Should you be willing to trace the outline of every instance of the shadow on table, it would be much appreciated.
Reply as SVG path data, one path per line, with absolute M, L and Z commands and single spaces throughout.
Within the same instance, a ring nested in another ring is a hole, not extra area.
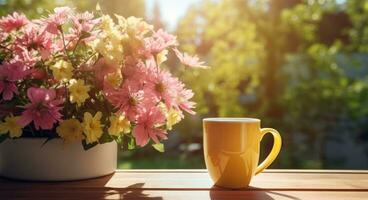
M 148 194 L 145 194 L 146 191 L 143 187 L 145 183 L 138 183 L 123 187 L 112 187 L 106 186 L 113 176 L 113 174 L 105 176 L 86 180 L 66 181 L 56 181 L 52 182 L 48 181 L 25 181 L 10 179 L 3 179 L 3 183 L 6 187 L 0 189 L 0 200 L 5 199 L 35 199 L 39 200 L 60 199 L 122 199 L 127 200 L 131 199 L 150 200 L 162 200 L 162 197 L 153 197 Z
M 251 187 L 244 189 L 227 189 L 215 186 L 213 186 L 210 190 L 210 196 L 211 200 L 239 199 L 256 200 L 274 200 L 274 198 L 270 196 L 270 194 L 278 196 L 283 197 L 283 199 L 297 200 L 301 200 L 299 198 L 289 195 L 283 194 L 278 192 L 261 189 L 259 188 Z
M 106 185 L 113 175 L 109 175 L 109 176 L 102 177 L 97 179 L 98 181 L 98 185 L 102 188 L 104 188 L 100 192 L 100 194 L 96 194 L 99 198 L 96 199 L 120 199 L 127 200 L 131 199 L 150 200 L 163 200 L 163 198 L 161 197 L 152 197 L 148 195 L 150 194 L 144 194 L 144 190 L 145 191 L 143 187 L 145 183 L 137 183 L 130 185 L 126 187 L 117 188 L 113 187 L 106 187 Z
M 120 189 L 112 188 L 106 188 L 106 189 L 103 194 L 103 196 L 99 196 L 103 199 L 121 199 L 125 200 L 130 199 L 151 200 L 163 200 L 163 198 L 161 197 L 151 197 L 147 194 L 142 193 L 146 190 L 143 190 L 142 188 L 144 184 L 145 183 L 138 183 L 129 186 L 125 188 L 118 188 Z

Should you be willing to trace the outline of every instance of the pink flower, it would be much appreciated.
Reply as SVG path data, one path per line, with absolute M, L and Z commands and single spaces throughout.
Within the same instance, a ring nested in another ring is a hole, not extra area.
M 124 66 L 122 69 L 122 73 L 124 77 L 124 79 L 131 78 L 133 78 L 137 76 L 142 77 L 145 73 L 146 67 L 143 62 L 139 60 L 134 58 L 131 56 L 127 56 L 127 57 L 124 62 Z M 141 78 L 139 79 L 143 79 L 145 78 Z
M 137 90 L 133 88 L 131 84 L 127 84 L 125 83 L 123 87 L 118 89 L 113 89 L 107 88 L 106 87 L 107 91 L 105 89 L 105 94 L 109 102 L 119 110 L 119 112 L 124 114 L 130 121 L 134 121 L 142 110 L 144 109 L 143 104 L 142 105 L 144 98 L 144 94 L 143 90 Z
M 32 78 L 42 80 L 42 79 L 46 79 L 47 77 L 47 73 L 44 69 L 34 68 L 30 70 L 30 74 Z
M 151 107 L 151 109 L 147 110 L 140 115 L 137 120 L 137 124 L 133 130 L 133 135 L 136 139 L 136 143 L 140 146 L 145 146 L 149 141 L 151 139 L 156 143 L 157 143 L 161 142 L 158 140 L 167 139 L 167 135 L 166 137 L 167 132 L 159 127 L 160 126 L 165 124 L 165 117 L 158 107 Z
M 180 62 L 186 66 L 196 68 L 208 68 L 208 66 L 205 66 L 203 61 L 199 61 L 199 58 L 196 56 L 191 56 L 186 53 L 182 53 L 176 48 L 173 49 L 176 55 L 180 61 Z
M 118 70 L 118 66 L 115 65 L 106 61 L 104 58 L 100 58 L 94 66 L 93 65 L 91 70 L 95 71 L 94 72 L 96 77 L 96 79 L 100 85 L 101 84 L 102 84 L 106 75 L 110 73 L 113 73 L 117 71 Z
M 163 50 L 171 46 L 173 46 L 177 45 L 176 37 L 160 29 L 151 36 L 143 39 L 143 47 L 138 52 L 146 58 L 150 58 L 155 55 L 159 53 Z
M 92 33 L 92 29 L 94 28 L 96 24 L 98 24 L 100 20 L 98 19 L 94 19 L 94 17 L 93 13 L 88 12 L 84 12 L 76 15 L 71 16 L 71 19 L 73 23 L 73 29 L 71 30 L 73 34 L 80 36 L 83 33 L 87 33 L 91 34 Z
M 28 68 L 32 68 L 35 64 L 37 62 L 40 60 L 40 56 L 37 56 L 33 54 L 36 52 L 26 50 L 24 47 L 18 46 L 17 46 L 15 51 L 14 52 L 14 58 L 12 59 L 14 62 L 18 62 L 21 63 Z
M 15 29 L 21 28 L 21 27 L 25 25 L 29 22 L 25 15 L 21 14 L 17 14 L 19 13 L 15 12 L 11 15 L 9 15 L 1 18 L 0 21 L 0 28 L 4 31 L 9 33 L 10 32 Z
M 94 17 L 93 13 L 88 12 L 84 12 L 76 15 L 71 16 L 71 19 L 73 23 L 74 29 L 78 31 L 78 33 L 81 33 L 82 31 L 86 32 L 90 32 L 93 28 L 98 22 L 98 20 L 94 19 Z
M 129 57 L 125 60 L 124 65 L 126 65 L 122 68 L 122 72 L 124 83 L 124 85 L 129 84 L 131 88 L 135 88 L 135 90 L 143 90 L 144 86 L 147 82 L 149 80 L 149 76 L 151 76 L 153 72 L 152 69 L 154 68 L 150 67 L 147 67 L 142 61 L 134 59 L 130 57 Z
M 156 102 L 160 101 L 164 102 L 168 109 L 172 107 L 178 110 L 183 110 L 191 114 L 196 114 L 193 110 L 195 103 L 190 101 L 194 94 L 191 90 L 186 89 L 184 84 L 177 78 L 172 76 L 170 72 L 162 70 L 158 68 L 150 67 L 146 67 L 146 75 L 142 76 L 146 78 L 144 85 L 145 96 L 150 96 L 152 101 Z
M 179 109 L 179 108 L 189 113 L 190 114 L 194 115 L 195 113 L 196 112 L 192 110 L 195 108 L 196 103 L 195 103 L 189 100 L 194 96 L 194 94 L 191 90 L 183 88 L 180 88 L 182 89 L 178 92 L 178 96 L 176 100 L 178 106 L 175 108 Z
M 15 48 L 18 53 L 18 54 L 23 56 L 27 54 L 30 55 L 31 59 L 36 59 L 34 58 L 40 55 L 42 59 L 46 59 L 49 57 L 53 50 L 53 43 L 51 35 L 46 32 L 46 31 L 38 29 L 38 27 L 36 26 L 30 26 L 26 28 L 24 35 L 16 40 L 15 44 Z
M 28 74 L 25 68 L 21 63 L 17 62 L 18 63 L 6 63 L 2 65 L 0 65 L 0 95 L 2 92 L 2 96 L 4 100 L 10 100 L 13 98 L 14 94 L 18 94 L 18 90 L 16 86 L 16 81 L 20 80 L 25 76 Z
M 162 40 L 157 39 L 152 37 L 148 37 L 143 39 L 143 46 L 138 52 L 146 58 L 154 57 L 152 56 L 155 55 L 159 53 L 164 49 L 166 48 L 164 41 Z
M 129 59 L 125 61 L 125 65 L 122 71 L 123 79 L 123 83 L 120 88 L 115 89 L 106 87 L 104 88 L 105 94 L 110 103 L 120 110 L 118 111 L 126 115 L 130 121 L 134 121 L 140 113 L 146 109 L 156 105 L 157 101 L 157 97 L 151 92 L 144 89 L 148 81 L 148 77 L 153 73 L 141 62 L 137 61 L 133 59 Z
M 46 26 L 46 31 L 47 31 L 53 34 L 58 34 L 60 26 L 67 22 L 68 21 L 72 11 L 72 9 L 68 7 L 58 7 L 54 9 L 54 13 L 49 15 L 50 16 L 42 21 Z
M 62 108 L 58 106 L 63 102 L 61 100 L 57 100 L 55 91 L 52 89 L 38 88 L 32 87 L 27 90 L 27 96 L 31 102 L 25 105 L 25 110 L 22 114 L 19 123 L 23 126 L 27 125 L 33 121 L 36 129 L 40 129 L 40 128 L 45 130 L 53 128 L 53 125 L 59 121 L 62 115 L 59 112 Z
M 166 47 L 172 46 L 176 46 L 178 44 L 176 38 L 177 37 L 173 35 L 168 33 L 165 31 L 161 29 L 160 29 L 152 35 L 154 36 L 154 37 L 159 39 L 163 41 Z
M 152 70 L 152 71 L 147 82 L 145 89 L 146 92 L 151 92 L 155 95 L 154 96 L 158 98 L 158 101 L 163 101 L 169 109 L 172 105 L 176 103 L 175 100 L 178 94 L 182 87 L 182 83 L 176 78 L 172 77 L 172 75 L 167 71 L 166 71 L 158 69 L 156 70 Z

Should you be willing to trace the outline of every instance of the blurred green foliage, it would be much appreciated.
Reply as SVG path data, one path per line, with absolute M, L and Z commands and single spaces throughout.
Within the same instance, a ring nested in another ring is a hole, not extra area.
M 256 117 L 262 119 L 263 127 L 274 127 L 280 131 L 284 142 L 282 152 L 273 167 L 288 168 L 368 168 L 368 6 L 368 2 L 360 0 L 258 0 L 251 1 L 236 0 L 205 0 L 191 7 L 183 18 L 179 21 L 176 33 L 183 49 L 206 60 L 211 69 L 177 70 L 177 63 L 169 58 L 169 67 L 176 71 L 195 92 L 195 100 L 198 104 L 197 116 L 189 116 L 177 126 L 167 142 L 166 153 L 160 154 L 151 149 L 120 153 L 121 168 L 191 168 L 204 167 L 201 150 L 194 151 L 178 150 L 184 145 L 191 143 L 201 143 L 202 137 L 201 119 L 207 116 L 240 117 Z M 103 11 L 111 14 L 116 13 L 126 16 L 134 15 L 144 17 L 145 11 L 144 0 L 103 0 L 80 1 L 62 0 L 58 1 L 34 0 L 0 0 L 0 16 L 16 11 L 25 13 L 30 17 L 42 15 L 54 7 L 66 5 L 75 7 L 81 10 L 94 10 L 98 1 Z M 354 156 L 352 165 L 347 164 L 347 157 L 339 157 L 336 152 L 346 151 L 349 158 L 349 149 L 330 149 L 329 143 L 334 142 L 344 148 L 346 140 L 350 140 L 353 146 L 359 146 L 360 154 Z M 159 8 L 155 3 L 153 23 L 163 27 Z M 266 136 L 262 151 L 265 155 L 272 147 L 272 140 Z
M 117 14 L 125 16 L 125 17 L 130 16 L 145 17 L 145 5 L 144 0 L 87 0 L 78 1 L 68 0 L 0 0 L 0 16 L 8 14 L 15 11 L 25 13 L 28 17 L 33 18 L 38 16 L 47 14 L 47 12 L 58 6 L 67 6 L 76 8 L 82 11 L 94 11 L 97 4 L 99 4 L 103 12 L 110 14 Z
M 279 1 L 275 0 L 249 1 L 236 0 L 230 1 L 205 1 L 199 5 L 193 6 L 179 24 L 177 31 L 181 42 L 186 49 L 205 58 L 212 67 L 211 71 L 200 70 L 184 74 L 186 81 L 195 91 L 201 116 L 244 116 L 261 118 L 264 126 L 279 128 L 284 140 L 283 150 L 274 166 L 285 168 L 342 168 L 347 166 L 343 161 L 338 163 L 328 158 L 328 142 L 342 140 L 346 134 L 356 144 L 362 146 L 361 156 L 368 157 L 368 127 L 366 126 L 368 114 L 368 73 L 363 60 L 367 58 L 368 37 L 368 2 L 355 0 L 338 1 L 332 0 L 289 0 Z M 273 142 L 266 139 L 266 147 L 263 152 L 267 152 Z M 364 164 L 352 166 L 352 168 L 363 168 L 368 166 Z M 195 131 L 200 135 L 201 129 L 199 122 Z

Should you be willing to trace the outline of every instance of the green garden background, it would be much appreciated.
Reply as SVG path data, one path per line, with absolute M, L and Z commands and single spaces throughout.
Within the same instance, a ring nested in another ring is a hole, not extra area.
M 254 117 L 262 119 L 262 126 L 277 128 L 283 137 L 283 148 L 278 158 L 271 168 L 281 168 L 368 169 L 368 1 L 361 0 L 205 0 L 193 3 L 172 29 L 185 51 L 199 55 L 211 67 L 210 69 L 180 70 L 175 61 L 169 59 L 167 66 L 194 90 L 197 115 L 187 117 L 171 131 L 169 138 L 165 143 L 165 153 L 160 153 L 149 147 L 128 151 L 121 150 L 119 154 L 119 168 L 205 168 L 202 152 L 202 117 Z M 167 28 L 166 19 L 162 17 L 160 4 L 156 0 L 152 9 L 148 9 L 144 0 L 98 0 L 83 1 L 61 0 L 0 0 L 0 17 L 15 11 L 22 12 L 31 18 L 46 14 L 56 6 L 70 6 L 82 11 L 94 11 L 98 2 L 103 12 L 112 14 L 116 13 L 126 16 L 132 15 L 144 18 L 158 28 Z M 267 136 L 262 142 L 262 159 L 267 154 L 272 146 L 272 138 Z

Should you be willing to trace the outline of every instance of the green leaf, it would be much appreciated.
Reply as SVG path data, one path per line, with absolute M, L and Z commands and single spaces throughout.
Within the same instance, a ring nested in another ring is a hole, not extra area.
M 165 152 L 164 145 L 165 144 L 159 143 L 151 145 L 153 146 L 153 148 L 162 153 Z
M 99 143 L 97 142 L 96 142 L 88 144 L 87 145 L 86 140 L 83 140 L 82 143 L 84 150 L 86 150 L 86 151 L 95 146 Z
M 135 140 L 133 137 L 131 137 L 128 143 L 128 149 L 131 150 L 135 149 L 136 145 Z
M 119 137 L 113 136 L 112 137 L 118 144 L 122 144 L 123 142 L 123 136 L 117 136 Z
M 111 136 L 106 133 L 104 133 L 99 140 L 99 141 L 101 144 L 111 142 L 114 140 Z

